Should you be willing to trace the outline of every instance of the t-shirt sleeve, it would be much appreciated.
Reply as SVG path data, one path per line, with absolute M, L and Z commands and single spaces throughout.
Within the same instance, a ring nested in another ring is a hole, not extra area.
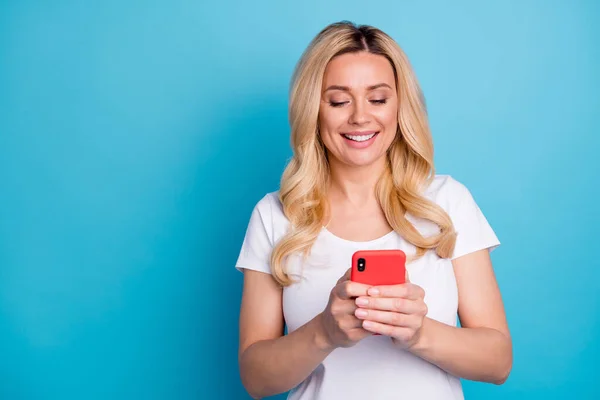
M 491 252 L 500 245 L 500 241 L 469 190 L 465 185 L 451 178 L 451 188 L 449 214 L 453 222 L 457 237 L 455 247 L 451 259 L 455 259 L 461 256 L 483 249 L 487 249 Z
M 235 267 L 238 271 L 243 272 L 243 269 L 253 270 L 270 274 L 270 258 L 273 247 L 272 215 L 271 202 L 268 194 L 256 204 L 251 214 L 250 218 Z

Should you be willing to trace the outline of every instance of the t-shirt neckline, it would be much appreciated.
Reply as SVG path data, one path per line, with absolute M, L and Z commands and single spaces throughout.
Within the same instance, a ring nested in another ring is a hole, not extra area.
M 354 246 L 356 247 L 377 245 L 378 244 L 386 241 L 390 237 L 397 233 L 393 230 L 377 238 L 365 241 L 354 241 L 342 238 L 334 234 L 330 231 L 323 225 L 322 231 L 325 235 L 334 240 L 343 244 Z

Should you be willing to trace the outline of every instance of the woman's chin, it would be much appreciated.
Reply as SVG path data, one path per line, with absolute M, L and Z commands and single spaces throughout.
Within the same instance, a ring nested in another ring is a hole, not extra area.
M 385 153 L 381 154 L 364 154 L 348 156 L 343 158 L 342 163 L 348 167 L 357 168 L 362 168 L 375 166 L 385 164 L 385 160 L 386 154 Z

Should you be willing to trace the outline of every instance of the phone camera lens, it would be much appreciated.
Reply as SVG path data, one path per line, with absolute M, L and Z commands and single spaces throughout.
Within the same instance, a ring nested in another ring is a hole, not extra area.
M 358 261 L 358 268 L 357 268 L 359 272 L 363 272 L 365 269 L 365 260 L 363 258 L 359 258 Z

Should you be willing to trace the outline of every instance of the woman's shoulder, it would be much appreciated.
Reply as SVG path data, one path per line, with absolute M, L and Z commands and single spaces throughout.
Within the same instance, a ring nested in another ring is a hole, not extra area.
M 470 192 L 466 185 L 451 175 L 447 174 L 436 174 L 424 192 L 424 196 L 445 208 L 470 196 Z
M 448 174 L 436 174 L 427 188 L 426 192 L 434 193 L 460 190 L 466 186 L 453 176 Z
M 254 209 L 260 215 L 262 219 L 273 225 L 281 225 L 287 223 L 287 219 L 284 214 L 282 204 L 279 195 L 279 190 L 265 193 L 256 203 Z
M 266 192 L 256 203 L 255 207 L 259 212 L 264 213 L 269 212 L 267 213 L 272 213 L 278 209 L 282 210 L 281 203 L 279 197 L 279 191 Z

